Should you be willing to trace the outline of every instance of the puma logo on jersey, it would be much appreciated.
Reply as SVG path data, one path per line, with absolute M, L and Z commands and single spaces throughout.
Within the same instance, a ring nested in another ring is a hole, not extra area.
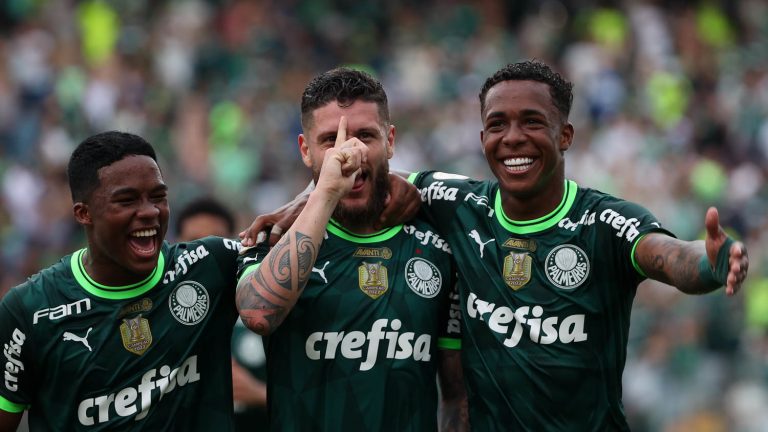
M 27 336 L 16 327 L 11 335 L 11 340 L 3 345 L 3 354 L 6 360 L 5 364 L 4 379 L 5 387 L 9 390 L 14 392 L 18 390 L 18 373 L 24 370 L 24 365 L 20 358 L 22 350 L 26 337 Z
M 315 332 L 309 335 L 305 344 L 305 351 L 308 358 L 314 360 L 324 359 L 328 360 L 336 358 L 337 354 L 346 359 L 362 359 L 365 352 L 365 359 L 360 363 L 359 370 L 364 371 L 372 369 L 376 363 L 379 356 L 379 346 L 386 339 L 386 351 L 382 356 L 391 359 L 406 359 L 411 358 L 416 361 L 428 362 L 431 358 L 431 335 L 425 334 L 417 335 L 413 332 L 399 332 L 403 323 L 398 319 L 393 319 L 390 324 L 389 319 L 377 319 L 369 331 L 329 332 Z M 391 331 L 386 331 L 388 325 Z
M 258 261 L 258 255 L 257 255 L 253 257 L 247 257 L 243 258 L 243 263 L 254 262 Z
M 88 337 L 92 329 L 90 326 L 85 335 L 81 337 L 70 332 L 65 332 L 63 335 L 63 341 L 70 341 L 81 342 L 89 351 L 93 351 L 87 340 L 87 336 Z
M 485 245 L 491 242 L 495 241 L 495 239 L 491 238 L 490 240 L 483 242 L 480 237 L 479 233 L 475 230 L 474 229 L 468 233 L 469 237 L 473 239 L 478 245 L 479 247 L 480 257 L 483 258 Z
M 558 316 L 543 317 L 544 309 L 541 305 L 524 306 L 514 309 L 507 306 L 501 306 L 479 299 L 474 293 L 470 293 L 467 299 L 467 315 L 471 318 L 486 322 L 489 329 L 494 332 L 508 337 L 502 342 L 507 347 L 512 348 L 518 345 L 526 331 L 529 339 L 535 343 L 545 345 L 560 342 L 565 344 L 586 341 L 588 337 L 585 331 L 585 314 L 577 314 L 566 316 L 561 320 Z M 514 326 L 510 325 L 514 322 Z
M 328 282 L 324 273 L 325 269 L 329 263 L 329 261 L 326 261 L 323 266 L 323 267 L 319 269 L 315 267 L 312 267 L 312 272 L 317 273 L 318 273 L 325 283 L 327 284 Z
M 144 373 L 139 383 L 134 387 L 127 387 L 113 393 L 92 398 L 86 398 L 79 403 L 77 413 L 80 424 L 87 426 L 105 423 L 116 417 L 127 417 L 135 415 L 135 421 L 142 420 L 147 416 L 152 405 L 177 388 L 200 381 L 201 377 L 197 367 L 197 355 L 193 355 L 185 360 L 178 368 L 172 369 L 167 365 L 151 369 Z

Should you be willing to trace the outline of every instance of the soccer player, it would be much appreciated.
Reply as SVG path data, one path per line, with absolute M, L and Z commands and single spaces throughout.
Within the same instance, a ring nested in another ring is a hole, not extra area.
M 441 421 L 445 431 L 463 416 L 464 394 L 458 350 L 454 350 L 459 329 L 458 319 L 449 319 L 449 293 L 454 281 L 454 269 L 447 244 L 429 225 L 418 219 L 378 231 L 372 227 L 385 203 L 388 186 L 388 160 L 394 152 L 395 128 L 390 121 L 386 95 L 380 83 L 364 72 L 340 67 L 315 77 L 303 92 L 301 106 L 302 133 L 297 139 L 304 164 L 311 169 L 317 186 L 295 222 L 270 251 L 264 242 L 258 248 L 257 263 L 240 278 L 237 291 L 237 305 L 244 323 L 253 330 L 267 336 L 267 378 L 270 424 L 272 431 L 308 430 L 424 431 L 437 430 L 438 404 L 437 374 L 440 369 L 442 406 Z
M 720 226 L 717 210 L 711 207 L 705 215 L 706 237 L 705 241 L 682 241 L 675 238 L 643 206 L 579 185 L 565 177 L 564 155 L 571 145 L 575 130 L 568 120 L 572 99 L 572 85 L 542 62 L 526 61 L 505 66 L 487 79 L 480 92 L 483 152 L 496 179 L 482 182 L 457 175 L 431 171 L 410 175 L 411 181 L 421 190 L 422 208 L 432 219 L 439 233 L 450 243 L 459 271 L 462 320 L 462 356 L 472 429 L 481 431 L 542 430 L 628 430 L 621 398 L 621 381 L 625 361 L 631 308 L 638 284 L 648 277 L 665 283 L 687 294 L 708 293 L 724 285 L 727 296 L 737 293 L 748 272 L 748 256 L 744 245 L 729 238 Z M 244 234 L 249 238 L 259 227 L 253 224 Z
M 266 362 L 261 336 L 245 328 L 244 324 L 238 319 L 233 330 L 232 343 L 232 376 L 235 431 L 252 432 L 267 427 L 266 398 L 266 385 L 263 381 L 266 377 Z M 227 238 L 235 238 L 235 217 L 227 207 L 213 197 L 200 197 L 186 204 L 179 212 L 176 221 L 176 236 L 178 241 L 183 242 L 190 241 L 212 235 Z
M 4 367 L 0 389 L 0 431 L 14 431 L 24 410 L 28 408 L 30 431 L 142 430 L 155 431 L 231 431 L 233 411 L 230 342 L 237 311 L 234 304 L 240 244 L 233 240 L 214 237 L 172 245 L 164 241 L 169 219 L 168 193 L 152 146 L 139 136 L 120 132 L 105 132 L 87 138 L 75 149 L 69 161 L 68 174 L 75 220 L 85 229 L 87 245 L 9 291 L 0 304 L 0 336 Z

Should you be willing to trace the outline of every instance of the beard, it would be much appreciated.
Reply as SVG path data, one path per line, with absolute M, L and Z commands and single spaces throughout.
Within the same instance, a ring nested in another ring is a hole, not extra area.
M 371 227 L 374 222 L 378 220 L 384 208 L 389 188 L 388 164 L 386 161 L 375 171 L 375 176 L 372 180 L 372 189 L 371 194 L 366 205 L 353 207 L 345 205 L 342 200 L 338 204 L 332 215 L 333 219 L 340 223 L 344 227 L 353 231 L 363 230 Z

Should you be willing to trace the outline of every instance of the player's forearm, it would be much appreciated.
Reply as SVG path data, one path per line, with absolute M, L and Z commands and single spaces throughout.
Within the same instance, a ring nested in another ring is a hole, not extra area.
M 642 270 L 651 278 L 670 285 L 674 286 L 681 291 L 688 294 L 704 294 L 723 286 L 701 277 L 700 263 L 706 253 L 703 241 L 686 242 L 662 234 L 649 234 L 638 246 L 635 257 Z
M 440 391 L 441 399 L 439 404 L 438 415 L 439 429 L 441 432 L 450 431 L 469 431 L 467 394 L 464 385 L 460 351 L 452 350 L 440 350 L 438 354 L 439 361 L 438 370 L 438 380 L 440 387 Z
M 338 200 L 319 193 L 313 193 L 309 198 L 306 206 L 290 229 L 270 251 L 256 270 L 238 282 L 236 301 L 240 315 L 245 325 L 253 331 L 262 335 L 268 335 L 279 326 L 294 306 L 306 285 L 323 239 L 324 231 Z

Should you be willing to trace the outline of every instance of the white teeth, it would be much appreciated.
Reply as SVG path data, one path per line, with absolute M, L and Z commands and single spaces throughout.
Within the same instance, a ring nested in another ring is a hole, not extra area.
M 157 231 L 156 229 L 145 229 L 147 230 L 142 230 L 132 233 L 131 235 L 135 237 L 150 237 L 156 235 Z
M 531 158 L 512 158 L 504 160 L 504 165 L 509 167 L 525 165 L 528 165 L 533 163 L 533 159 Z

